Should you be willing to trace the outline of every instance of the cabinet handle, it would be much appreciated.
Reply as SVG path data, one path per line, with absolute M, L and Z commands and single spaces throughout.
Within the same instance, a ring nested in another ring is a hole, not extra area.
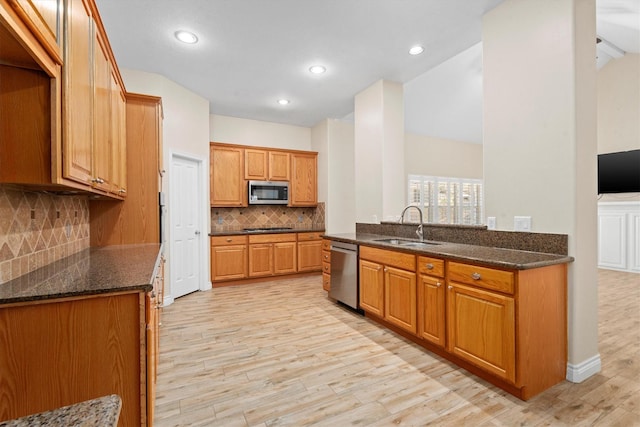
M 453 289 L 453 286 L 449 285 L 451 286 L 448 286 L 448 289 L 451 290 Z
M 383 271 L 386 273 L 387 271 L 388 273 L 388 268 L 385 267 Z
M 122 194 L 126 193 L 126 190 L 123 188 L 119 189 L 118 192 Z
M 91 181 L 91 182 L 101 184 L 105 182 L 103 179 L 99 178 L 93 178 Z
M 325 271 L 329 271 L 329 269 L 326 265 L 324 269 Z
M 431 270 L 435 267 L 434 266 L 432 263 L 427 263 L 426 265 L 426 269 Z
M 437 288 L 441 287 L 441 283 L 439 282 L 438 282 L 436 283 L 436 287 L 439 287 Z
M 233 240 L 231 238 L 227 238 L 226 241 L 226 242 L 230 242 Z
M 481 279 L 481 275 L 479 273 L 475 272 L 471 275 L 472 279 L 477 280 Z
M 328 260 L 329 257 L 326 255 L 324 255 L 324 259 L 327 260 Z

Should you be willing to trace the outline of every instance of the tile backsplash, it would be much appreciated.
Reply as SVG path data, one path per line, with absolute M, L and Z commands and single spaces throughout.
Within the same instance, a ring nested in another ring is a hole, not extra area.
M 240 208 L 211 208 L 211 232 L 233 231 L 245 228 L 268 227 L 290 227 L 296 229 L 324 228 L 325 224 L 325 208 L 324 203 L 318 203 L 318 207 L 295 207 L 295 208 L 284 206 L 252 206 Z
M 0 185 L 0 284 L 6 282 L 89 247 L 89 209 L 87 196 L 62 196 L 39 192 L 31 192 Z

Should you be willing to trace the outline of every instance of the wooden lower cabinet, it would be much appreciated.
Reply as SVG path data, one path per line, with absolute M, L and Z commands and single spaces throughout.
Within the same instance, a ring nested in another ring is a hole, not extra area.
M 273 275 L 273 244 L 269 243 L 264 243 L 260 244 L 249 244 L 249 277 L 265 276 L 269 276 Z
M 418 279 L 417 293 L 418 303 L 418 334 L 421 338 L 430 342 L 439 347 L 444 347 L 446 342 L 445 313 L 445 264 L 444 260 L 428 257 L 418 256 L 418 272 L 420 275 Z
M 3 384 L 0 402 L 0 421 L 16 418 L 53 409 L 110 394 L 117 394 L 123 399 L 119 425 L 126 426 L 152 425 L 152 419 L 147 423 L 147 343 L 145 315 L 146 295 L 142 292 L 129 292 L 7 306 L 0 308 L 0 376 Z
M 216 237 L 211 237 L 211 278 L 213 282 L 217 281 L 239 279 L 243 279 L 247 277 L 247 246 L 248 240 L 247 236 L 218 236 Z
M 448 351 L 501 378 L 513 383 L 516 381 L 515 362 L 515 327 L 514 298 L 474 288 L 453 282 L 449 282 L 447 298 Z
M 290 242 L 273 243 L 274 265 L 274 274 L 284 274 L 295 273 L 297 269 L 297 245 L 295 241 Z
M 390 327 L 397 327 L 407 333 L 407 337 L 525 400 L 564 380 L 566 375 L 567 353 L 567 264 L 560 264 L 525 270 L 506 270 L 421 256 L 417 257 L 417 267 L 411 268 L 411 254 L 369 247 L 360 245 L 360 306 L 369 315 Z
M 322 282 L 324 291 L 330 292 L 331 274 L 331 245 L 330 240 L 324 239 L 323 238 L 321 247 L 322 251 L 322 268 L 323 278 Z
M 285 233 L 283 234 L 275 234 L 253 235 L 249 236 L 249 277 L 269 276 L 277 274 L 296 273 L 296 233 Z
M 298 272 L 320 271 L 322 268 L 322 233 L 318 232 L 310 232 L 306 233 L 297 233 L 297 248 L 298 264 L 297 268 Z

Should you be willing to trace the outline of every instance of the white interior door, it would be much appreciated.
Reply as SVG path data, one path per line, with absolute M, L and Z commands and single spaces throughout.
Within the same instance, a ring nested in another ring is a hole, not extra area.
M 200 279 L 200 241 L 203 237 L 199 229 L 201 208 L 199 174 L 200 162 L 175 155 L 172 158 L 170 177 L 171 186 L 170 193 L 170 215 L 171 227 L 170 242 L 171 264 L 171 289 L 172 297 L 176 298 L 198 290 Z

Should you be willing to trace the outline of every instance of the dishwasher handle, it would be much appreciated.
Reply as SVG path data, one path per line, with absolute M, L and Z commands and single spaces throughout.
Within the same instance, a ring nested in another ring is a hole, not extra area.
M 357 254 L 358 250 L 358 245 L 348 243 L 340 242 L 333 242 L 331 246 L 331 251 L 333 251 L 350 254 L 353 253 Z
M 348 249 L 336 247 L 332 247 L 331 250 L 333 252 L 337 252 L 349 254 L 356 254 L 357 252 L 357 250 Z

